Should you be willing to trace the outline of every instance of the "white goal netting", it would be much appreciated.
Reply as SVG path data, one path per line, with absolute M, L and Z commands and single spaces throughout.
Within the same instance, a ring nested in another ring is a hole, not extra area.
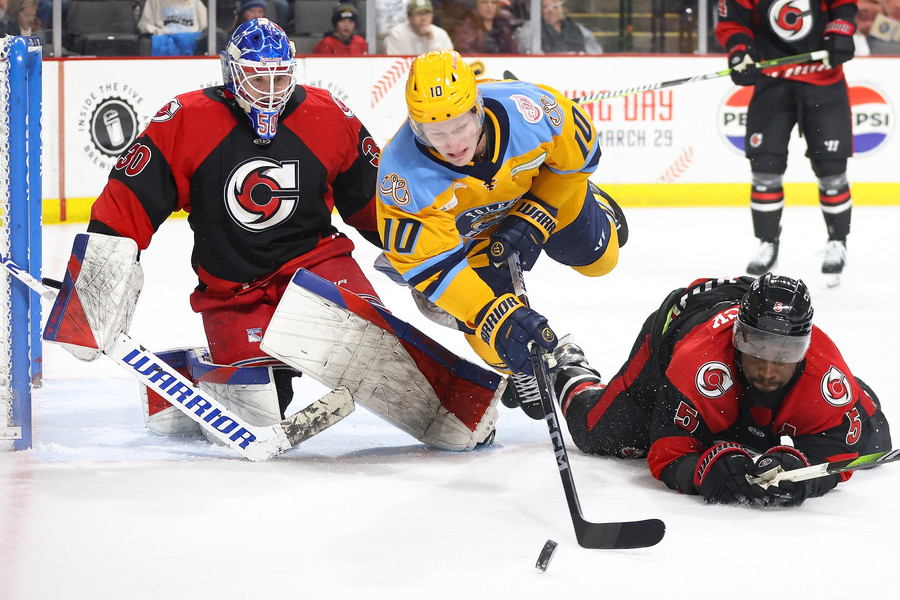
M 10 185 L 9 160 L 10 152 L 9 135 L 10 131 L 9 124 L 10 88 L 9 37 L 0 39 L 0 255 L 9 256 L 10 247 L 9 243 Z M 11 375 L 11 337 L 10 276 L 4 272 L 0 274 L 0 429 L 13 427 L 12 404 L 13 397 Z M 0 437 L 0 449 L 11 449 L 14 442 L 5 435 Z

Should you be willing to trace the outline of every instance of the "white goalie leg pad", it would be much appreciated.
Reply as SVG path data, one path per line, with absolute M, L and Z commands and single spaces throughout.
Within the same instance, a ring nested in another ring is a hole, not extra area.
M 189 436 L 199 434 L 201 427 L 184 412 L 170 403 L 159 394 L 142 383 L 139 382 L 144 422 L 149 431 L 159 435 L 168 436 Z M 186 377 L 190 378 L 186 368 L 186 353 L 190 348 L 180 348 L 157 353 L 158 357 Z
M 314 293 L 292 281 L 288 286 L 270 322 L 260 347 L 265 352 L 331 388 L 346 386 L 356 402 L 424 443 L 448 450 L 469 450 L 487 437 L 496 420 L 496 393 L 493 402 L 474 432 L 456 416 L 443 407 L 438 395 L 395 335 L 365 318 Z
M 50 313 L 43 339 L 59 343 L 81 360 L 92 360 L 115 342 L 117 336 L 128 331 L 143 281 L 143 272 L 137 259 L 138 249 L 136 242 L 128 238 L 93 233 L 76 235 L 62 286 Z
M 490 404 L 473 432 L 454 415 L 442 407 L 434 417 L 423 435 L 417 439 L 424 443 L 447 450 L 470 450 L 487 439 L 495 429 L 499 414 L 496 406 L 502 393 L 502 388 L 494 396 Z M 505 381 L 500 385 L 505 387 Z
M 208 352 L 205 348 L 191 350 L 187 354 L 187 366 L 193 380 L 199 388 L 211 394 L 229 409 L 252 425 L 265 426 L 279 423 L 282 419 L 272 366 L 257 366 L 241 367 L 215 364 L 210 359 Z

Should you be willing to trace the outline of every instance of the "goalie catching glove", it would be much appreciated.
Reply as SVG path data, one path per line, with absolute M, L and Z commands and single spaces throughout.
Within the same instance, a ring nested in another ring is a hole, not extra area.
M 521 267 L 525 272 L 532 268 L 540 254 L 542 246 L 557 227 L 556 210 L 536 198 L 523 198 L 521 202 L 501 221 L 490 238 L 490 261 L 496 265 L 505 265 L 513 253 L 519 253 Z
M 476 319 L 475 329 L 478 337 L 493 348 L 512 372 L 534 375 L 530 360 L 529 344 L 533 342 L 546 351 L 554 350 L 558 342 L 556 335 L 549 326 L 546 318 L 526 306 L 513 294 L 506 294 L 491 301 L 480 310 Z

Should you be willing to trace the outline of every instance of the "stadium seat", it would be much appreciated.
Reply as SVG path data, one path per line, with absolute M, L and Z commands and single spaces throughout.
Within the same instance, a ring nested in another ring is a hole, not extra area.
M 139 36 L 137 32 L 132 4 L 130 0 L 70 0 L 68 4 L 64 46 L 76 54 L 98 56 L 140 56 Z

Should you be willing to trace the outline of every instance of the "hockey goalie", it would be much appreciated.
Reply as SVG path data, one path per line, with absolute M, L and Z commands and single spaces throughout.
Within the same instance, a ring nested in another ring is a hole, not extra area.
M 278 26 L 262 18 L 239 25 L 221 56 L 224 85 L 181 94 L 166 104 L 116 162 L 105 187 L 93 207 L 87 233 L 77 235 L 64 280 L 43 337 L 62 344 L 80 359 L 91 360 L 110 349 L 119 335 L 127 331 L 143 281 L 139 257 L 160 225 L 177 210 L 186 211 L 194 239 L 191 262 L 200 282 L 189 298 L 192 309 L 201 315 L 209 348 L 178 349 L 158 354 L 169 366 L 251 424 L 279 422 L 293 399 L 292 380 L 304 373 L 332 388 L 346 387 L 354 401 L 426 444 L 448 450 L 468 450 L 492 440 L 502 388 L 500 377 L 457 357 L 386 310 L 352 255 L 354 244 L 331 223 L 334 209 L 369 242 L 382 247 L 376 230 L 374 200 L 379 148 L 353 111 L 325 90 L 294 83 L 294 46 Z M 159 434 L 189 434 L 206 425 L 146 386 L 142 392 L 146 425 Z

